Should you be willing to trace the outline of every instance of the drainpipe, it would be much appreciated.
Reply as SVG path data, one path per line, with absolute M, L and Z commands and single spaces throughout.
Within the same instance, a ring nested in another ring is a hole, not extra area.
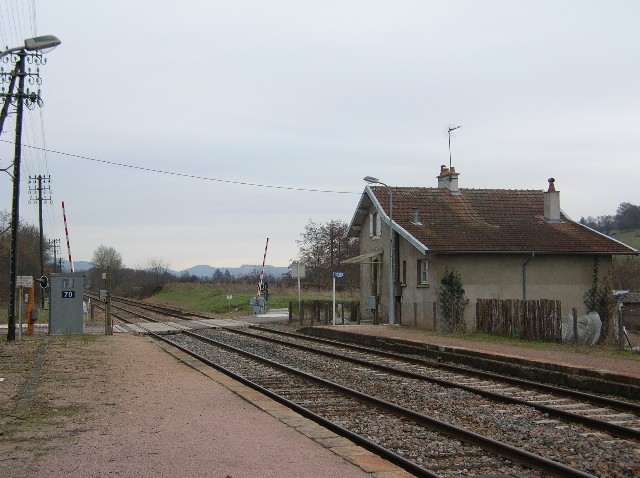
M 522 268 L 522 292 L 523 302 L 526 301 L 526 271 L 528 263 L 534 258 L 535 254 L 536 253 L 532 252 L 530 257 L 523 263 Z

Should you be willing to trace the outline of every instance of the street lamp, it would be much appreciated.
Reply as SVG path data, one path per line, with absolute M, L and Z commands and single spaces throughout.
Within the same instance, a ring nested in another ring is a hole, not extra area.
M 387 188 L 389 195 L 389 216 L 390 238 L 389 268 L 388 287 L 389 295 L 388 299 L 389 319 L 389 325 L 395 325 L 394 296 L 394 284 L 393 265 L 394 245 L 394 241 L 393 237 L 394 235 L 392 213 L 393 208 L 392 201 L 392 190 L 388 185 L 382 182 L 377 178 L 371 176 L 367 176 L 363 178 L 368 184 L 379 184 Z
M 25 76 L 36 77 L 39 84 L 39 69 L 34 73 L 25 73 L 25 63 L 28 52 L 34 52 L 45 53 L 58 46 L 61 42 L 57 37 L 50 35 L 32 38 L 26 39 L 23 46 L 10 48 L 0 53 L 0 58 L 13 54 L 17 55 L 18 59 L 10 76 L 8 93 L 1 93 L 4 98 L 4 104 L 0 114 L 0 134 L 7 114 L 12 97 L 16 99 L 16 123 L 13 174 L 13 189 L 11 227 L 10 272 L 8 323 L 7 341 L 15 340 L 15 293 L 17 278 L 17 242 L 19 215 L 20 160 L 21 156 L 22 121 L 24 102 L 38 103 L 40 99 L 37 93 L 25 93 Z M 13 94 L 16 78 L 18 79 L 18 93 Z M 40 64 L 39 60 L 36 58 L 35 64 Z

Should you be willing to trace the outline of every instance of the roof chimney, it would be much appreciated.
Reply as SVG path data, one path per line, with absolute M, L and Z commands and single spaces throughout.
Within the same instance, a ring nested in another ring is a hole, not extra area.
M 412 213 L 411 224 L 416 225 L 422 225 L 421 221 L 420 223 L 419 212 L 417 208 L 412 209 Z
M 461 193 L 458 190 L 458 179 L 459 173 L 456 172 L 454 167 L 447 168 L 445 165 L 441 165 L 440 175 L 437 177 L 438 181 L 438 188 L 443 188 L 448 190 L 450 194 L 457 195 Z
M 560 192 L 556 190 L 554 185 L 555 179 L 550 177 L 548 180 L 549 185 L 547 192 L 544 193 L 544 217 L 546 222 L 553 223 L 558 223 L 562 222 L 560 216 Z

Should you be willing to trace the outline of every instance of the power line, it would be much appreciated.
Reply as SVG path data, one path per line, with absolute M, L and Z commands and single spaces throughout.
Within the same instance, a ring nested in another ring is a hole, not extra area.
M 21 144 L 22 147 L 29 148 L 55 154 L 116 166 L 143 171 L 194 179 L 237 185 L 295 191 L 340 194 L 360 194 L 362 192 L 342 191 L 315 189 L 299 188 L 288 186 L 281 186 L 222 179 L 163 170 L 156 169 L 116 162 L 99 159 L 86 156 L 63 152 L 25 144 Z M 1 142 L 14 144 L 12 141 L 4 140 L 0 140 Z

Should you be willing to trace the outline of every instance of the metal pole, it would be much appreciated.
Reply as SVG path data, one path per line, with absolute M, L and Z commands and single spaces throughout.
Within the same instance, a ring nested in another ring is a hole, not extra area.
M 11 231 L 10 266 L 9 303 L 7 341 L 15 340 L 15 308 L 17 273 L 17 240 L 19 221 L 20 171 L 22 124 L 24 93 L 25 71 L 24 65 L 26 52 L 23 51 L 18 52 L 19 60 L 16 68 L 19 81 L 17 97 L 17 108 L 15 142 L 15 152 L 13 176 L 13 189 L 12 208 Z
M 111 313 L 111 288 L 110 267 L 107 267 L 106 277 L 105 278 L 106 284 L 106 288 L 105 319 L 105 335 L 112 335 L 113 331 Z
M 336 278 L 334 273 L 333 278 L 333 292 L 332 299 L 333 297 L 332 304 L 333 313 L 332 317 L 333 325 L 334 327 L 336 324 L 336 315 L 335 311 L 336 305 Z
M 39 214 L 39 220 L 40 262 L 40 277 L 44 276 L 44 250 L 43 217 L 42 204 L 43 200 L 42 195 L 42 176 L 38 174 L 37 178 L 38 184 L 38 192 Z M 45 294 L 45 289 L 41 287 L 41 306 L 44 310 Z
M 298 296 L 298 315 L 300 319 L 301 317 L 301 292 L 300 271 L 300 265 L 301 264 L 297 263 L 297 276 Z
M 394 234 L 392 214 L 392 191 L 389 186 L 385 185 L 388 188 L 390 204 L 389 210 L 390 228 L 390 243 L 389 266 L 389 325 L 395 325 L 395 313 L 394 280 L 393 266 L 394 246 Z

